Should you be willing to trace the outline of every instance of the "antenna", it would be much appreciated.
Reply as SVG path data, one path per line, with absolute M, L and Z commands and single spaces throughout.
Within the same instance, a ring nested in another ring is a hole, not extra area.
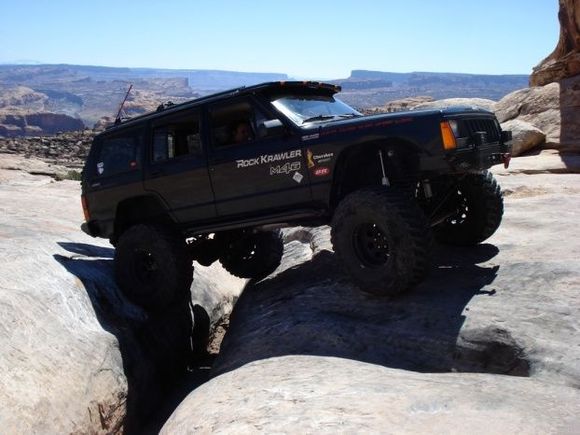
M 133 86 L 133 84 L 130 84 L 130 85 L 125 95 L 125 96 L 120 105 L 115 119 L 115 124 L 120 124 L 122 115 L 125 119 L 128 115 L 124 112 L 123 107 L 128 97 Z

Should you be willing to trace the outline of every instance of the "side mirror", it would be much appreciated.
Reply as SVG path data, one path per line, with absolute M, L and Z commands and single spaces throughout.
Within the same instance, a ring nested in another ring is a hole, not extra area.
M 285 127 L 283 123 L 278 119 L 272 119 L 270 120 L 266 120 L 258 124 L 258 134 L 260 138 L 271 136 L 275 136 L 284 133 Z

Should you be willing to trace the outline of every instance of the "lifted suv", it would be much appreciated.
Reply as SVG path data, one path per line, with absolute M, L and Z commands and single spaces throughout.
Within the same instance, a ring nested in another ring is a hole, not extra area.
M 278 228 L 291 225 L 316 226 L 330 224 L 333 247 L 345 269 L 362 290 L 385 296 L 404 291 L 420 281 L 428 270 L 432 235 L 445 244 L 474 245 L 490 237 L 500 225 L 503 211 L 502 195 L 496 182 L 486 169 L 495 163 L 509 163 L 511 133 L 502 131 L 492 112 L 471 108 L 403 112 L 366 117 L 334 97 L 341 87 L 315 82 L 275 82 L 232 90 L 177 105 L 161 105 L 156 112 L 118 123 L 95 138 L 83 172 L 82 199 L 86 220 L 81 229 L 92 236 L 108 238 L 116 248 L 115 265 L 116 280 L 129 299 L 149 309 L 165 307 L 188 292 L 192 278 L 192 259 L 205 266 L 218 260 L 231 273 L 239 277 L 261 279 L 274 271 L 281 261 L 284 245 Z

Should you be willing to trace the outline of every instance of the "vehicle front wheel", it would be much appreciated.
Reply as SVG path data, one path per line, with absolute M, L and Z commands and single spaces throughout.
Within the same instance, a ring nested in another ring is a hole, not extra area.
M 451 205 L 456 211 L 443 222 L 434 227 L 435 238 L 442 243 L 464 246 L 475 245 L 485 240 L 495 233 L 501 222 L 504 208 L 502 192 L 496 180 L 490 172 L 486 171 L 481 173 L 469 174 L 460 180 L 451 197 L 446 201 L 451 201 Z
M 415 201 L 407 194 L 383 187 L 360 190 L 350 194 L 339 204 L 332 220 L 331 237 L 334 250 L 355 283 L 365 292 L 384 296 L 397 294 L 406 290 L 421 280 L 428 271 L 432 241 L 432 236 L 425 216 Z
M 224 252 L 220 258 L 220 262 L 225 269 L 233 275 L 242 278 L 262 279 L 272 273 L 280 264 L 282 258 L 284 247 L 282 236 L 279 230 L 254 233 L 244 233 L 237 235 L 230 235 L 225 247 Z
M 150 311 L 158 311 L 171 305 L 189 294 L 193 276 L 193 268 L 191 258 L 187 251 L 185 240 L 177 233 L 159 225 L 139 224 L 129 228 L 120 236 L 116 249 L 114 265 L 116 281 L 124 295 L 132 302 Z

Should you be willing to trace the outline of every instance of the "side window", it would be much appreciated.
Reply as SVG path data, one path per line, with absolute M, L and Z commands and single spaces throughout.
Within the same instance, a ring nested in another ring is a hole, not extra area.
M 119 136 L 103 139 L 96 161 L 96 175 L 100 177 L 104 177 L 127 172 L 139 169 L 141 162 L 141 135 L 127 135 L 125 136 Z
M 153 131 L 153 141 L 152 158 L 153 162 L 161 162 L 186 156 L 194 156 L 199 157 L 203 156 L 203 150 L 200 135 L 198 116 L 189 115 L 186 119 L 172 119 L 156 125 Z
M 216 107 L 210 110 L 210 124 L 213 147 L 222 147 L 250 143 L 262 138 L 259 134 L 258 126 L 268 118 L 263 112 L 247 101 L 241 101 L 232 104 Z

